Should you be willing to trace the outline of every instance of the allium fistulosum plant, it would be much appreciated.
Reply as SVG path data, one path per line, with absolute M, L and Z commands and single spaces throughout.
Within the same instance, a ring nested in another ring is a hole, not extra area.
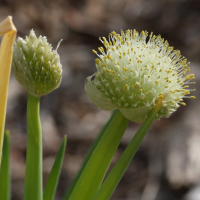
M 118 34 L 114 32 L 110 33 L 108 41 L 105 37 L 99 39 L 105 47 L 98 47 L 99 52 L 92 50 L 99 57 L 95 60 L 96 64 L 97 72 L 86 79 L 85 88 L 87 95 L 94 104 L 101 109 L 106 110 L 115 110 L 109 120 L 102 129 L 92 145 L 80 169 L 62 200 L 108 200 L 111 196 L 140 145 L 154 119 L 158 120 L 162 117 L 168 117 L 181 105 L 186 105 L 183 101 L 184 98 L 196 98 L 193 96 L 189 96 L 190 92 L 195 90 L 189 89 L 189 84 L 193 84 L 194 74 L 187 74 L 190 70 L 187 60 L 182 56 L 178 50 L 174 50 L 160 35 L 156 36 L 151 33 L 149 37 L 147 31 L 138 32 L 134 30 L 127 30 L 126 32 L 122 31 Z M 27 144 L 26 167 L 24 195 L 24 200 L 52 200 L 54 199 L 63 161 L 66 144 L 66 136 L 64 138 L 54 163 L 44 190 L 43 192 L 42 165 L 42 133 L 39 110 L 40 110 L 40 98 L 56 89 L 60 85 L 62 77 L 62 67 L 57 50 L 52 50 L 52 46 L 47 42 L 47 38 L 41 36 L 37 37 L 32 29 L 26 39 L 18 38 L 14 46 L 14 51 L 12 65 L 13 72 L 18 82 L 24 87 L 28 94 L 27 113 Z M 5 135 L 3 150 L 3 159 L 1 159 L 1 153 L 4 130 L 7 90 L 11 64 L 13 44 L 16 33 L 16 29 L 13 24 L 10 16 L 0 24 L 0 35 L 5 34 L 0 49 L 0 61 L 1 65 L 0 82 L 0 91 L 1 95 L 0 102 L 0 164 L 2 162 L 0 173 L 0 199 L 6 200 L 10 200 L 9 154 L 10 150 L 9 135 L 8 130 Z M 129 120 L 142 124 L 141 126 L 105 180 L 104 179 L 110 164 L 123 136 L 129 122 Z
M 62 72 L 62 66 L 60 63 L 60 59 L 57 50 L 52 50 L 52 46 L 48 43 L 46 37 L 40 36 L 37 38 L 33 30 L 31 30 L 29 36 L 23 39 L 19 37 L 16 42 L 14 46 L 14 52 L 12 66 L 13 71 L 15 76 L 18 81 L 26 90 L 28 94 L 27 115 L 27 145 L 26 168 L 25 182 L 24 195 L 24 200 L 43 200 L 43 194 L 42 190 L 43 186 L 42 175 L 42 133 L 39 112 L 40 107 L 39 103 L 40 101 L 40 97 L 47 94 L 51 92 L 59 86 L 61 82 Z M 46 187 L 49 189 L 46 189 L 44 195 L 44 199 L 54 199 L 55 191 L 57 184 L 65 149 L 66 138 L 64 138 L 61 148 L 60 152 L 58 154 L 59 159 L 55 160 L 55 164 L 50 175 Z M 53 180 L 52 175 L 54 178 Z
M 81 167 L 81 173 L 76 177 L 72 187 L 66 195 L 64 200 L 75 200 L 79 199 L 88 200 L 108 200 L 122 177 L 144 137 L 154 119 L 159 119 L 162 117 L 168 117 L 172 113 L 181 105 L 186 105 L 183 101 L 184 98 L 196 98 L 193 96 L 188 96 L 190 93 L 189 84 L 193 84 L 194 74 L 187 74 L 190 70 L 186 59 L 182 56 L 178 50 L 174 50 L 160 35 L 156 36 L 151 33 L 148 39 L 147 31 L 138 32 L 134 30 L 128 30 L 125 32 L 121 30 L 121 35 L 114 32 L 109 34 L 109 41 L 104 37 L 100 39 L 104 46 L 98 48 L 99 52 L 92 50 L 99 57 L 95 60 L 97 71 L 95 74 L 87 78 L 85 85 L 85 89 L 90 100 L 99 108 L 105 110 L 117 110 L 102 134 L 99 139 L 89 158 L 88 157 L 83 170 Z M 105 180 L 103 180 L 113 156 L 117 148 L 125 130 L 129 120 L 139 123 L 143 123 L 138 131 L 130 142 L 128 146 Z

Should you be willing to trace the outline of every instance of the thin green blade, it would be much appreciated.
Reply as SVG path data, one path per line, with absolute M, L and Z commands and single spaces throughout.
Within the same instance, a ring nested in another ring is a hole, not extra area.
M 93 199 L 94 200 L 109 200 L 109 199 L 117 186 L 122 177 L 131 161 L 140 145 L 145 135 L 153 121 L 163 102 L 159 101 L 155 107 L 150 111 L 146 119 L 143 123 L 140 128 L 134 136 L 133 138 L 113 168 L 100 188 Z
M 105 131 L 113 118 L 117 112 L 117 110 L 115 110 L 112 114 L 110 118 L 106 124 L 104 126 L 100 132 L 98 136 L 93 143 L 88 152 L 82 164 L 80 169 L 76 175 L 70 186 L 67 191 L 63 199 L 64 200 L 68 200 L 68 199 L 71 194 L 71 193 L 73 190 L 78 180 L 86 165 L 92 154 L 92 153 L 96 147 L 101 138 L 105 132 Z
M 0 199 L 5 200 L 10 200 L 11 194 L 10 174 L 10 134 L 8 130 L 5 131 L 3 146 L 3 149 L 2 160 L 0 172 Z
M 62 166 L 65 153 L 66 143 L 66 135 L 63 140 L 57 155 L 53 166 L 48 178 L 45 188 L 43 198 L 43 200 L 54 200 L 54 198 L 59 179 Z
M 115 153 L 124 133 L 127 127 L 129 120 L 124 117 L 119 110 L 116 114 L 113 118 L 105 131 L 105 132 L 98 143 L 86 165 L 76 185 L 69 198 L 69 200 L 92 200 L 97 191 L 100 186 L 107 171 L 111 161 Z

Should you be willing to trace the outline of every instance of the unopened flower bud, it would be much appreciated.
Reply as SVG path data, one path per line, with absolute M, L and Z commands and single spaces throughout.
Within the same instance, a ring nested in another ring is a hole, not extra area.
M 143 31 L 139 34 L 136 30 L 128 30 L 125 32 L 121 31 L 121 35 L 114 32 L 110 33 L 108 42 L 104 37 L 100 40 L 106 48 L 100 47 L 99 49 L 100 53 L 99 54 L 94 50 L 92 51 L 100 57 L 95 60 L 97 71 L 94 75 L 87 78 L 85 88 L 88 96 L 96 106 L 104 110 L 110 110 L 119 109 L 124 116 L 130 120 L 140 123 L 144 121 L 148 113 L 156 104 L 160 100 L 164 101 L 163 102 L 162 106 L 156 116 L 156 120 L 163 116 L 167 117 L 177 109 L 181 105 L 187 105 L 183 102 L 183 98 L 196 98 L 193 96 L 186 96 L 193 90 L 188 88 L 194 78 L 194 74 L 187 74 L 190 70 L 186 59 L 180 55 L 180 51 L 176 50 L 169 46 L 167 41 L 163 40 L 160 35 L 156 36 L 151 33 L 148 40 L 147 38 L 148 34 L 147 31 Z
M 40 96 L 45 95 L 49 93 L 55 89 L 60 85 L 62 76 L 62 67 L 59 56 L 57 50 L 52 50 L 52 46 L 47 41 L 46 37 L 39 36 L 38 39 L 32 29 L 29 35 L 26 39 L 18 38 L 14 46 L 13 60 L 12 64 L 12 68 L 15 76 L 19 83 L 25 88 L 27 92 L 35 96 Z

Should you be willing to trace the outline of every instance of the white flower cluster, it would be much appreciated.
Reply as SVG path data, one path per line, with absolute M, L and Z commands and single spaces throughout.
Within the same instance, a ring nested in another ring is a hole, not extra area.
M 60 59 L 57 50 L 52 50 L 52 46 L 47 41 L 46 37 L 39 36 L 39 38 L 37 38 L 33 30 L 31 30 L 29 36 L 25 40 L 19 37 L 16 42 L 14 46 L 13 60 L 12 64 L 12 68 L 15 76 L 19 83 L 30 93 L 36 96 L 40 96 L 45 95 L 50 92 L 57 88 L 60 84 L 62 76 L 62 66 L 60 63 Z
M 100 39 L 106 48 L 99 47 L 100 55 L 94 49 L 93 52 L 98 55 L 99 59 L 95 59 L 97 71 L 94 75 L 87 78 L 85 88 L 87 94 L 93 103 L 98 107 L 104 110 L 110 110 L 119 109 L 126 118 L 139 123 L 143 122 L 149 112 L 159 100 L 163 101 L 162 107 L 157 114 L 156 119 L 160 119 L 163 116 L 167 117 L 181 105 L 187 105 L 183 102 L 183 98 L 196 98 L 193 96 L 184 96 L 190 94 L 189 84 L 193 84 L 194 74 L 187 74 L 190 70 L 186 59 L 180 55 L 180 51 L 175 50 L 169 46 L 168 42 L 163 40 L 160 35 L 156 36 L 151 33 L 147 40 L 148 35 L 147 31 L 143 31 L 139 34 L 136 30 L 128 30 L 125 32 L 121 31 L 121 35 L 114 32 L 110 33 L 108 42 L 104 37 Z

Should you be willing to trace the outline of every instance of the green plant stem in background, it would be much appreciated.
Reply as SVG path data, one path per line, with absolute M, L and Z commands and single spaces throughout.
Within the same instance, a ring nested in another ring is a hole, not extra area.
M 2 160 L 0 172 L 0 199 L 3 200 L 10 200 L 11 194 L 11 189 L 10 182 L 11 184 L 10 175 L 10 135 L 9 131 L 6 130 L 5 132 L 3 145 L 3 149 Z
M 43 198 L 43 200 L 54 200 L 54 198 L 60 175 L 61 170 L 64 157 L 65 153 L 66 143 L 66 135 L 63 140 L 57 155 L 55 161 L 48 178 L 45 188 Z
M 69 198 L 69 200 L 89 200 L 93 199 L 93 198 L 101 184 L 110 164 L 111 161 L 116 151 L 124 133 L 127 127 L 129 120 L 124 117 L 121 113 L 122 112 L 118 111 L 111 121 L 97 145 L 89 159 L 76 185 Z
M 109 200 L 109 199 L 117 186 L 122 177 L 130 163 L 141 143 L 142 142 L 145 135 L 153 121 L 157 113 L 161 107 L 163 102 L 159 101 L 156 105 L 149 113 L 147 117 L 129 144 L 118 161 L 113 168 L 100 188 L 93 199 L 94 200 Z
M 104 135 L 105 131 L 115 115 L 116 115 L 117 111 L 116 109 L 112 114 L 109 120 L 108 121 L 104 126 L 100 132 L 98 136 L 93 143 L 88 152 L 82 164 L 80 169 L 76 175 L 74 179 L 68 189 L 63 199 L 64 200 L 68 200 L 68 199 L 71 194 L 71 193 L 73 190 L 78 180 L 86 165 L 92 154 L 98 143 L 102 137 Z
M 27 145 L 26 166 L 25 183 L 24 196 L 24 200 L 42 200 L 42 186 L 43 188 L 42 181 L 42 136 L 40 118 L 39 114 L 40 102 L 40 97 L 37 97 L 32 95 L 28 93 L 27 115 Z

